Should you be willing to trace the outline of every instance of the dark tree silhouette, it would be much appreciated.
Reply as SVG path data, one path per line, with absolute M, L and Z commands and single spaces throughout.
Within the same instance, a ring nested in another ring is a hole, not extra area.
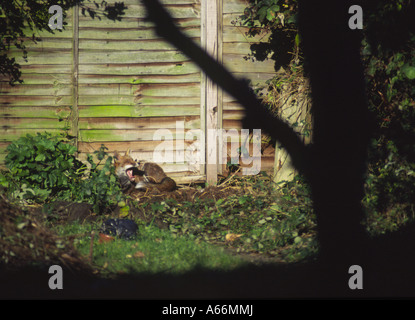
M 214 81 L 235 98 L 246 109 L 245 128 L 260 128 L 279 141 L 292 157 L 294 166 L 308 179 L 311 184 L 315 210 L 318 218 L 318 235 L 321 247 L 320 253 L 321 257 L 327 258 L 327 262 L 334 263 L 345 261 L 350 264 L 350 259 L 358 253 L 357 248 L 362 245 L 364 234 L 360 224 L 363 214 L 360 201 L 363 195 L 363 183 L 367 147 L 369 132 L 363 73 L 359 55 L 361 36 L 360 32 L 348 28 L 348 18 L 349 1 L 300 1 L 300 29 L 303 39 L 308 70 L 311 79 L 313 104 L 314 140 L 311 147 L 306 147 L 290 126 L 280 119 L 271 115 L 251 91 L 245 82 L 237 80 L 222 66 L 217 63 L 196 44 L 181 33 L 175 26 L 169 15 L 157 1 L 142 0 L 148 9 L 148 18 L 156 24 L 157 33 L 186 54 Z
M 157 0 L 142 0 L 148 9 L 149 19 L 155 22 L 158 33 L 179 48 L 201 67 L 207 75 L 233 96 L 246 108 L 247 116 L 245 126 L 249 128 L 261 128 L 278 140 L 289 152 L 297 169 L 307 177 L 311 183 L 315 210 L 318 217 L 318 234 L 321 246 L 319 259 L 302 264 L 249 266 L 228 272 L 210 271 L 196 269 L 183 275 L 151 275 L 145 274 L 121 276 L 114 280 L 65 272 L 65 290 L 51 293 L 46 284 L 49 276 L 45 270 L 20 270 L 16 273 L 0 274 L 1 294 L 7 298 L 20 297 L 87 298 L 105 298 L 109 297 L 126 298 L 167 299 L 278 298 L 307 297 L 413 297 L 415 293 L 414 252 L 415 248 L 414 225 L 409 225 L 396 233 L 374 239 L 366 239 L 360 224 L 363 213 L 360 203 L 363 192 L 363 179 L 370 128 L 364 90 L 363 72 L 359 54 L 361 31 L 348 29 L 348 7 L 354 3 L 344 0 L 299 0 L 300 27 L 308 71 L 311 77 L 314 122 L 313 143 L 310 147 L 304 146 L 290 127 L 280 119 L 272 118 L 243 82 L 237 81 L 221 66 L 205 54 L 203 50 L 178 31 L 170 17 Z M 348 268 L 356 264 L 363 268 L 363 290 L 351 290 L 348 286 L 349 275 Z
M 369 137 L 369 124 L 368 111 L 365 94 L 364 74 L 360 56 L 360 48 L 362 37 L 361 31 L 350 29 L 348 25 L 350 1 L 304 1 L 299 1 L 299 12 L 300 32 L 302 36 L 307 69 L 310 75 L 312 96 L 312 109 L 314 122 L 311 171 L 310 180 L 313 192 L 314 207 L 317 214 L 319 238 L 322 246 L 322 254 L 332 261 L 341 259 L 347 263 L 359 262 L 359 251 L 364 248 L 364 232 L 360 224 L 363 218 L 362 205 L 364 177 L 366 169 L 366 160 Z

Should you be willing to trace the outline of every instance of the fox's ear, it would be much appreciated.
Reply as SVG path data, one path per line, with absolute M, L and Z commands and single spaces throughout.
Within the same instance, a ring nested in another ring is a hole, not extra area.
M 119 158 L 119 153 L 116 151 L 115 150 L 113 158 L 116 160 L 120 159 Z
M 125 155 L 129 156 L 130 154 L 130 149 L 128 148 L 125 154 Z

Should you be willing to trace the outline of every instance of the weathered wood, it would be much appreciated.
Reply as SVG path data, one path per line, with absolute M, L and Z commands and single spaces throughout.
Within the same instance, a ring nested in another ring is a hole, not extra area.
M 217 35 L 218 39 L 217 42 L 218 50 L 218 54 L 217 59 L 218 63 L 223 64 L 223 58 L 224 48 L 223 50 L 224 42 L 223 40 L 224 36 L 223 11 L 223 1 L 218 0 L 217 5 Z M 218 110 L 217 114 L 218 122 L 217 120 L 218 132 L 218 159 L 223 159 L 223 142 L 222 138 L 223 118 L 223 99 L 224 93 L 222 88 L 219 86 L 217 87 L 218 93 L 218 103 L 217 110 Z M 216 172 L 217 170 L 217 174 L 223 174 L 222 165 L 217 165 Z
M 141 84 L 167 84 L 171 83 L 175 84 L 188 83 L 200 83 L 200 72 L 195 73 L 180 75 L 139 75 L 134 76 L 124 75 L 109 75 L 87 74 L 83 74 L 79 82 L 79 83 L 84 84 L 110 84 L 132 84 L 136 85 Z
M 72 101 L 72 96 L 49 96 L 45 95 L 39 96 L 16 96 L 0 95 L 0 105 L 7 106 L 42 106 L 40 107 L 47 106 L 54 106 L 58 107 L 71 105 Z
M 7 130 L 24 129 L 64 129 L 68 124 L 64 121 L 60 121 L 56 118 L 49 119 L 51 118 L 39 118 L 37 117 L 35 121 L 31 118 L 25 118 L 17 117 L 19 118 L 0 117 L 0 127 L 6 132 Z
M 192 4 L 184 5 L 179 4 L 179 5 L 174 4 L 165 6 L 172 17 L 176 19 L 191 18 L 195 18 L 200 17 L 200 5 L 196 3 Z M 139 18 L 141 19 L 146 18 L 146 8 L 142 5 L 137 5 L 137 1 L 135 4 L 131 4 L 127 5 L 127 9 L 124 14 L 122 18 Z M 94 10 L 95 6 L 91 4 L 91 8 Z M 88 17 L 88 13 L 84 14 Z M 97 18 L 95 19 L 100 21 Z M 82 10 L 81 13 L 82 15 Z
M 137 96 L 160 97 L 199 97 L 200 93 L 200 88 L 198 83 L 193 83 L 153 84 L 145 84 L 81 84 L 79 90 L 80 95 L 104 95 Z
M 108 153 L 113 153 L 116 151 L 123 153 L 127 150 L 134 153 L 139 158 L 141 158 L 140 154 L 143 152 L 154 152 L 155 148 L 160 145 L 161 141 L 146 140 L 144 141 L 115 141 L 117 142 L 107 141 L 105 143 L 105 147 L 108 148 Z M 79 145 L 78 150 L 83 153 L 92 153 L 100 148 L 103 143 L 94 141 L 96 142 L 80 142 Z M 179 149 L 175 143 L 168 144 L 164 145 L 165 150 L 175 151 L 173 150 L 180 151 L 185 150 L 191 146 L 195 140 L 185 139 L 183 145 L 182 143 L 182 148 Z
M 121 117 L 101 118 L 79 118 L 79 128 L 82 129 L 141 129 L 145 128 L 152 129 L 166 129 L 175 130 L 178 126 L 178 124 L 183 123 L 185 129 L 200 129 L 200 118 L 197 116 L 171 116 L 161 117 L 136 118 L 130 117 L 119 118 Z
M 175 170 L 184 171 L 189 171 L 198 174 L 200 171 L 200 163 L 193 164 L 188 161 L 189 157 L 185 155 L 186 149 L 183 150 L 175 148 L 174 150 L 163 150 L 163 154 L 161 156 L 157 154 L 154 150 L 146 151 L 134 152 L 130 150 L 130 154 L 132 158 L 138 162 L 152 162 L 156 163 L 161 164 L 166 167 L 175 168 Z M 118 150 L 121 154 L 125 152 L 122 150 Z M 155 148 L 160 147 L 159 145 L 156 145 Z
M 191 175 L 191 174 L 186 172 L 186 173 L 179 172 L 175 173 L 173 172 L 168 174 L 176 181 L 176 184 L 181 185 L 187 185 L 192 183 L 199 184 L 197 183 L 202 183 L 206 181 L 206 177 L 203 175 Z
M 248 37 L 246 34 L 249 28 L 245 27 L 224 26 L 223 37 L 224 42 L 243 42 L 256 43 L 261 41 L 265 43 L 268 39 L 270 35 L 269 33 L 265 33 L 257 35 L 253 37 Z
M 232 72 L 239 73 L 243 72 L 252 73 L 256 72 L 261 73 L 270 73 L 274 68 L 275 63 L 273 60 L 257 61 L 251 62 L 253 61 L 245 61 L 244 58 L 247 55 L 228 54 L 224 54 L 223 61 L 224 65 Z
M 25 32 L 26 35 L 31 37 L 33 35 L 38 38 L 59 38 L 64 39 L 62 38 L 69 39 L 69 41 L 72 37 L 72 27 L 68 22 L 68 25 L 64 27 L 66 28 L 61 30 L 57 29 L 52 33 L 51 34 L 50 29 L 45 29 L 41 31 L 37 30 L 35 31 L 29 30 L 31 29 L 26 29 Z
M 115 63 L 154 63 L 162 61 L 163 62 L 173 62 L 177 63 L 181 62 L 188 61 L 188 58 L 183 54 L 179 52 L 174 53 L 167 51 L 168 52 L 160 51 L 135 51 L 131 52 L 117 51 L 110 51 L 106 52 L 87 50 L 89 51 L 80 51 L 80 64 Z M 51 54 L 51 59 L 55 59 L 54 58 Z
M 32 39 L 25 40 L 25 44 L 26 48 L 28 51 L 35 50 L 44 50 L 44 51 L 52 49 L 66 49 L 70 50 L 72 47 L 72 39 L 70 38 L 47 37 L 45 37 L 40 40 L 36 41 L 36 43 L 31 40 Z M 10 50 L 13 51 L 17 49 L 16 47 L 12 46 L 11 46 Z
M 249 5 L 249 1 L 245 0 L 226 0 L 224 1 L 223 2 L 223 12 L 224 14 L 233 13 L 238 13 L 243 14 L 245 8 Z
M 157 129 L 170 129 L 173 138 L 182 138 L 184 133 L 176 133 L 176 121 L 182 122 L 185 132 L 196 131 L 200 134 L 209 128 L 241 129 L 244 111 L 232 98 L 218 90 L 214 84 L 204 80 L 200 70 L 192 61 L 156 34 L 154 25 L 145 19 L 145 8 L 136 0 L 123 0 L 128 8 L 122 21 L 98 20 L 82 15 L 82 10 L 68 10 L 66 20 L 68 24 L 63 32 L 34 32 L 43 39 L 36 44 L 26 41 L 30 58 L 27 62 L 22 59 L 20 50 L 12 47 L 11 54 L 22 66 L 24 84 L 11 87 L 4 82 L 0 88 L 0 163 L 9 142 L 23 134 L 45 130 L 57 132 L 72 125 L 72 132 L 78 132 L 79 140 L 78 146 L 81 158 L 98 149 L 103 142 L 108 148 L 109 152 L 130 150 L 150 161 L 155 148 L 162 142 L 152 140 Z M 225 0 L 221 8 L 222 0 L 161 0 L 172 14 L 177 26 L 195 41 L 201 43 L 219 62 L 223 61 L 237 77 L 249 79 L 253 85 L 261 85 L 273 75 L 273 61 L 251 63 L 243 58 L 250 53 L 250 44 L 263 40 L 263 35 L 252 38 L 246 38 L 247 28 L 233 25 L 232 21 L 242 14 L 246 4 L 246 0 Z M 204 164 L 193 166 L 185 164 L 168 164 L 169 173 L 181 181 L 206 180 Z M 168 147 L 172 153 L 185 151 L 195 141 L 178 140 Z M 216 181 L 216 175 L 222 168 L 217 158 L 211 175 Z M 218 147 L 217 154 L 220 159 L 223 148 Z M 205 141 L 197 141 L 204 150 Z
M 153 28 L 145 28 L 141 29 L 133 28 L 129 29 L 125 28 L 91 28 L 81 27 L 79 34 L 80 39 L 96 39 L 115 40 L 119 39 L 128 40 L 136 40 L 145 39 L 145 40 L 162 39 L 156 35 Z M 188 36 L 194 38 L 200 37 L 200 31 L 199 27 L 191 27 L 182 31 Z
M 56 65 L 42 65 L 30 64 L 30 62 L 26 63 L 28 64 L 22 65 L 21 66 L 22 76 L 22 80 L 24 81 L 26 77 L 26 75 L 31 74 L 38 74 L 42 75 L 46 74 L 52 77 L 63 75 L 69 75 L 70 78 L 71 76 L 72 68 L 71 64 L 66 64 L 64 63 Z
M 162 167 L 167 174 L 181 172 L 188 174 L 201 175 L 197 172 L 199 172 L 198 166 L 185 163 L 171 163 L 155 162 L 157 163 Z M 154 162 L 153 159 L 152 154 L 148 153 L 150 154 L 142 154 L 143 156 L 147 158 L 148 159 L 138 159 L 135 154 L 131 154 L 134 160 L 135 159 L 145 161 L 149 161 Z M 79 153 L 79 159 L 82 161 L 86 161 L 87 154 L 83 153 Z
M 70 121 L 71 126 L 70 129 L 70 134 L 75 137 L 74 145 L 77 145 L 79 139 L 78 135 L 79 107 L 79 62 L 80 64 L 79 55 L 79 15 L 78 4 L 76 4 L 72 11 L 73 11 L 73 45 L 72 50 L 73 54 L 72 67 L 72 99 L 73 103 L 71 108 Z
M 50 84 L 35 84 L 29 85 L 23 84 L 21 85 L 11 86 L 5 85 L 0 87 L 1 93 L 3 95 L 28 96 L 46 96 L 48 95 L 53 96 L 57 96 L 70 95 L 72 91 L 70 86 L 63 84 L 56 85 Z
M 170 106 L 168 105 L 150 106 L 117 105 L 104 106 L 106 105 L 88 106 L 82 106 L 82 104 L 79 108 L 81 118 L 86 117 L 144 117 L 177 116 L 194 116 L 199 115 L 199 105 Z
M 223 48 L 224 54 L 232 54 L 243 55 L 248 56 L 248 55 L 251 51 L 250 52 L 250 47 L 253 42 L 224 42 L 223 44 Z
M 240 25 L 241 20 L 240 17 L 243 13 L 244 12 L 236 12 L 232 13 L 224 13 L 223 16 L 223 22 L 224 26 L 232 26 L 239 27 Z
M 123 27 L 131 29 L 134 28 L 154 28 L 154 24 L 144 18 L 130 17 L 123 17 L 121 21 L 114 21 L 107 19 L 92 19 L 88 16 L 81 16 L 79 19 L 82 27 L 88 28 L 87 27 L 110 28 L 119 28 Z M 178 18 L 174 19 L 175 24 L 180 28 L 200 27 L 200 19 L 196 17 L 197 18 Z
M 23 81 L 24 81 L 22 85 L 34 85 L 57 86 L 61 86 L 59 85 L 66 86 L 71 85 L 72 81 L 70 73 L 57 73 L 53 74 L 53 73 L 48 74 L 38 73 L 29 73 L 23 72 Z M 2 95 L 9 88 L 8 84 L 4 83 L 3 85 L 0 85 L 0 91 Z M 18 87 L 20 86 L 15 86 Z
M 177 51 L 176 48 L 162 40 L 151 40 L 135 39 L 131 40 L 117 39 L 110 40 L 92 39 L 80 39 L 79 48 L 84 51 L 89 50 L 112 51 L 140 51 L 138 50 L 147 51 Z
M 146 110 L 146 107 L 155 106 L 165 106 L 170 104 L 168 103 L 173 103 L 177 105 L 196 105 L 199 101 L 199 97 L 174 97 L 174 100 L 172 101 L 171 97 L 160 97 L 142 96 L 138 97 L 130 96 L 116 96 L 118 95 L 110 96 L 95 96 L 89 95 L 91 96 L 79 96 L 79 106 L 102 106 L 106 107 L 111 106 L 120 106 L 124 105 L 130 106 L 137 105 L 137 117 L 141 112 L 141 108 Z
M 210 184 L 217 184 L 218 160 L 218 147 L 216 134 L 218 127 L 218 85 L 208 78 L 206 80 L 206 146 L 206 172 L 207 182 Z M 218 59 L 218 17 L 217 15 L 219 2 L 217 0 L 207 1 L 202 1 L 204 8 L 204 18 L 202 21 L 202 32 L 206 35 L 205 37 L 206 43 L 204 43 L 205 49 L 210 56 L 216 60 Z M 211 133 L 215 133 L 212 136 Z
M 67 64 L 71 65 L 72 57 L 71 50 L 65 49 L 54 49 L 52 50 L 31 50 L 28 54 L 28 58 L 26 62 L 21 55 L 21 52 L 14 52 L 10 54 L 9 58 L 15 58 L 16 62 L 22 65 L 30 64 L 31 65 L 44 65 L 57 64 L 55 65 Z
M 169 130 L 165 133 L 159 129 L 145 129 L 137 130 L 115 129 L 99 129 L 101 130 L 93 129 L 88 130 L 80 130 L 79 132 L 81 141 L 89 142 L 92 141 L 134 141 L 153 140 L 158 137 L 165 136 L 165 140 L 171 140 L 175 139 L 184 140 L 186 136 L 186 132 L 189 130 L 184 130 L 184 132 L 173 130 Z
M 0 137 L 0 141 L 4 142 L 8 141 L 12 141 L 17 139 L 22 136 L 27 134 L 34 135 L 38 132 L 43 132 L 46 130 L 44 129 L 37 129 L 39 128 L 33 129 L 26 128 L 22 129 L 16 129 L 12 128 L 10 129 L 3 129 Z M 63 132 L 60 130 L 62 129 L 57 128 L 50 128 L 46 131 L 53 133 Z
M 35 121 L 35 118 L 50 118 L 54 119 L 65 118 L 70 114 L 70 110 L 69 106 L 65 107 L 47 106 L 31 106 L 30 104 L 26 106 L 5 106 L 0 103 L 0 117 L 9 118 L 7 117 L 24 118 L 33 118 L 32 121 Z
M 133 62 L 124 64 L 115 63 L 111 64 L 101 64 L 81 65 L 79 66 L 80 74 L 95 74 L 118 75 L 129 75 L 133 76 L 144 75 L 182 75 L 195 73 L 200 71 L 196 65 L 187 60 L 186 61 L 182 61 L 171 63 L 164 62 L 146 63 Z

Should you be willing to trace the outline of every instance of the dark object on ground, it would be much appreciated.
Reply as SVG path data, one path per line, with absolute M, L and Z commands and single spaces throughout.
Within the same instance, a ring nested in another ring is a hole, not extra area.
M 108 235 L 115 236 L 123 239 L 130 240 L 135 238 L 137 234 L 138 227 L 136 223 L 129 219 L 107 219 L 103 224 L 101 228 L 101 232 Z

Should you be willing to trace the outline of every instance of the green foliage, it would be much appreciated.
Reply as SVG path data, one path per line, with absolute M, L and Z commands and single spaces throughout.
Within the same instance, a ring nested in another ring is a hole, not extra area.
M 228 270 L 245 265 L 249 261 L 259 264 L 268 261 L 280 261 L 293 262 L 313 257 L 318 249 L 315 236 L 315 225 L 308 185 L 299 177 L 282 185 L 277 191 L 271 184 L 269 177 L 260 176 L 256 177 L 244 177 L 234 181 L 232 186 L 246 190 L 227 197 L 202 199 L 197 197 L 192 201 L 179 202 L 173 199 L 166 198 L 161 201 L 154 199 L 137 203 L 129 202 L 136 210 L 132 210 L 130 218 L 135 220 L 139 227 L 137 240 L 129 241 L 116 238 L 110 242 L 100 242 L 97 234 L 93 243 L 93 263 L 100 268 L 102 274 L 112 275 L 119 272 L 145 272 L 149 273 L 166 272 L 175 274 L 191 270 L 196 267 L 211 269 Z M 91 232 L 98 230 L 103 217 L 99 217 L 93 224 L 76 222 L 52 226 L 60 237 L 74 236 L 73 244 L 84 257 L 90 254 Z M 161 228 L 156 224 L 156 219 L 165 226 Z M 139 217 L 147 217 L 145 221 Z
M 94 152 L 99 162 L 95 162 L 92 155 L 87 155 L 87 160 L 90 166 L 90 169 L 88 177 L 75 187 L 74 200 L 78 202 L 86 202 L 92 204 L 95 212 L 100 212 L 104 211 L 105 207 L 117 204 L 117 203 L 123 199 L 123 195 L 112 165 L 112 157 L 106 153 L 107 148 L 103 145 L 101 145 L 100 149 Z M 105 163 L 100 167 L 101 162 Z
M 139 205 L 138 209 L 143 212 L 142 216 L 153 216 L 163 222 L 174 236 L 193 236 L 197 242 L 207 242 L 219 245 L 224 245 L 233 250 L 240 253 L 259 253 L 281 258 L 287 261 L 292 261 L 309 257 L 316 253 L 317 247 L 315 240 L 315 224 L 309 188 L 298 176 L 294 181 L 283 184 L 278 190 L 268 176 L 258 176 L 254 177 L 245 177 L 235 181 L 235 187 L 246 191 L 215 200 L 211 199 L 200 199 L 195 197 L 193 201 L 178 202 L 172 198 L 150 204 L 144 203 Z M 228 240 L 234 236 L 236 240 Z
M 82 177 L 84 167 L 82 163 L 75 158 L 76 147 L 66 142 L 69 140 L 63 135 L 53 135 L 49 133 L 37 133 L 37 135 L 26 135 L 11 143 L 7 148 L 8 153 L 5 159 L 6 166 L 9 170 L 8 177 L 10 178 L 9 185 L 15 198 L 26 199 L 43 202 L 49 197 L 64 197 L 71 193 L 73 183 L 78 183 Z
M 5 160 L 8 171 L 1 175 L 0 182 L 3 186 L 7 187 L 13 198 L 40 203 L 47 201 L 51 201 L 55 199 L 68 200 L 93 204 L 95 212 L 102 212 L 106 206 L 113 205 L 120 201 L 123 196 L 111 163 L 113 159 L 106 153 L 104 145 L 94 153 L 99 163 L 95 162 L 92 155 L 86 155 L 89 168 L 75 157 L 76 147 L 70 144 L 68 137 L 62 134 L 54 135 L 46 132 L 22 137 L 10 144 L 7 149 L 8 153 Z
M 54 5 L 58 5 L 62 8 L 63 18 L 65 18 L 67 10 L 77 4 L 80 6 L 83 16 L 87 13 L 92 18 L 97 17 L 99 20 L 103 16 L 111 20 L 120 20 L 126 8 L 123 2 L 117 2 L 110 5 L 105 1 L 98 2 L 91 0 L 42 0 L 38 1 L 26 0 L 3 0 L 0 5 L 0 73 L 8 77 L 11 84 L 18 82 L 22 83 L 20 65 L 16 62 L 15 58 L 10 58 L 6 52 L 13 46 L 21 51 L 25 62 L 28 58 L 28 53 L 25 43 L 28 39 L 36 43 L 41 40 L 36 36 L 36 32 L 45 30 L 54 33 L 55 31 L 48 26 L 49 20 L 52 16 L 49 12 L 49 8 Z M 68 23 L 63 21 L 63 27 Z
M 368 102 L 374 126 L 372 141 L 369 150 L 369 162 L 363 202 L 367 211 L 366 227 L 371 234 L 377 234 L 395 230 L 414 218 L 414 206 L 413 202 L 415 181 L 414 171 L 415 165 L 415 130 L 413 124 L 415 120 L 415 46 L 415 37 L 414 28 L 408 28 L 412 23 L 414 5 L 406 1 L 397 0 L 391 1 L 379 2 L 376 7 L 368 10 L 365 19 L 367 26 L 365 30 L 365 38 L 362 44 L 362 54 L 363 62 L 366 68 L 366 79 Z
M 369 165 L 365 187 L 366 192 L 363 201 L 367 214 L 366 227 L 370 234 L 378 234 L 396 230 L 401 226 L 415 218 L 415 206 L 413 202 L 415 198 L 415 164 L 400 157 L 394 142 L 390 140 L 386 142 L 380 142 L 373 140 L 375 150 L 379 153 L 386 151 L 389 155 L 378 155 L 376 162 Z
M 372 119 L 373 137 L 368 152 L 369 161 L 363 203 L 367 212 L 366 226 L 369 232 L 373 234 L 395 229 L 414 218 L 413 204 L 415 185 L 414 173 L 415 161 L 415 81 L 415 27 L 413 20 L 415 4 L 405 0 L 383 0 L 364 4 L 364 23 L 362 47 L 362 61 L 365 67 L 368 103 Z M 292 72 L 302 67 L 301 54 L 301 42 L 297 26 L 297 0 L 251 0 L 244 13 L 240 18 L 243 25 L 250 27 L 248 35 L 254 36 L 266 32 L 270 35 L 267 41 L 251 46 L 252 56 L 261 61 L 269 57 L 276 61 L 276 67 L 283 66 L 287 76 L 278 76 L 268 81 L 269 88 L 267 96 L 263 97 L 272 110 L 278 110 L 278 102 L 285 92 L 293 91 L 289 85 L 304 78 L 304 73 Z M 280 58 L 284 52 L 294 53 L 284 61 Z M 304 87 L 296 84 L 296 88 Z
M 277 70 L 281 67 L 287 66 L 294 61 L 295 64 L 300 64 L 301 52 L 301 43 L 297 25 L 297 0 L 250 0 L 249 5 L 245 10 L 243 15 L 238 18 L 241 25 L 249 27 L 248 36 L 255 36 L 259 34 L 269 34 L 267 41 L 262 41 L 251 45 L 251 57 L 259 61 L 263 61 L 269 57 L 276 61 L 275 69 Z M 233 23 L 237 24 L 238 20 Z

